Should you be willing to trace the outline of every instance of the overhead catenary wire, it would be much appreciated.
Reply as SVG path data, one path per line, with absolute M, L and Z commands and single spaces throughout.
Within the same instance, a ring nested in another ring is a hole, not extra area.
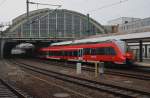
M 52 6 L 57 6 L 61 7 L 61 5 L 57 5 L 49 4 L 42 3 L 32 2 L 28 2 L 31 4 L 43 5 Z
M 34 20 L 31 21 L 33 22 L 29 22 L 29 26 L 30 25 L 41 19 L 45 17 L 49 14 L 52 13 L 62 6 L 63 5 L 57 5 L 44 3 L 32 2 L 27 1 L 27 3 L 37 5 L 37 9 L 38 7 L 38 5 L 42 5 L 53 6 L 57 6 L 57 8 L 56 8 L 52 11 L 50 13 L 50 11 L 45 15 L 38 18 Z
M 93 10 L 88 11 L 88 12 L 92 13 L 90 12 L 95 12 L 105 8 L 108 8 L 119 4 L 129 1 L 127 0 L 119 0 L 121 1 L 117 2 L 111 4 L 105 5 L 101 7 L 97 8 Z
M 38 18 L 29 23 L 30 24 L 32 24 L 41 19 L 45 17 L 54 12 L 59 8 L 61 7 L 61 5 L 59 6 L 55 9 L 51 11 L 48 11 L 46 15 L 45 13 L 45 15 Z

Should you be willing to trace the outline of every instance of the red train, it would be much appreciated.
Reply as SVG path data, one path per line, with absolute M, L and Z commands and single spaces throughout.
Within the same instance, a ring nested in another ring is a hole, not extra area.
M 129 51 L 128 50 L 126 43 L 124 41 L 112 40 L 113 41 L 109 41 L 94 43 L 85 43 L 79 44 L 61 45 L 51 46 L 39 49 L 39 50 L 42 54 L 42 57 L 49 59 L 58 59 L 71 60 L 75 60 L 73 61 L 79 60 L 83 62 L 85 62 L 98 61 L 107 63 L 107 62 L 111 63 L 115 63 L 120 64 L 130 63 L 134 60 L 133 53 Z

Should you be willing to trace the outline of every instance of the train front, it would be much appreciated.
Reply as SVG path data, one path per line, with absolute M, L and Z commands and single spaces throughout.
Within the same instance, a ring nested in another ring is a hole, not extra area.
M 119 48 L 121 52 L 122 56 L 121 57 L 125 59 L 124 65 L 125 64 L 132 64 L 134 61 L 134 55 L 132 51 L 128 45 L 127 47 L 127 43 L 124 42 L 126 41 L 122 41 L 118 40 L 120 41 L 115 41 L 115 42 Z

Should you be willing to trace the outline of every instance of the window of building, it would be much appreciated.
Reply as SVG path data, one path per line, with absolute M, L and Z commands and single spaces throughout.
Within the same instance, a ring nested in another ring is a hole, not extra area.
M 127 22 L 129 21 L 125 21 L 125 24 L 129 23 Z

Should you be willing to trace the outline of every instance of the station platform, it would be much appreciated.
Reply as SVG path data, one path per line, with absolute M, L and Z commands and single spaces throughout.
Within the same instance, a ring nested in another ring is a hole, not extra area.
M 138 61 L 134 63 L 139 66 L 150 67 L 150 58 L 146 59 L 143 59 L 143 62 L 140 62 Z

